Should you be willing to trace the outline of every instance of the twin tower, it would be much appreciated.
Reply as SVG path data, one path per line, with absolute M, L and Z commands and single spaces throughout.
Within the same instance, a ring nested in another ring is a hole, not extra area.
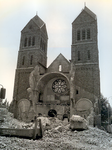
M 97 19 L 95 14 L 85 6 L 84 8 L 78 16 L 72 23 L 72 36 L 71 57 L 71 61 L 69 61 L 61 54 L 54 60 L 47 69 L 47 54 L 48 36 L 45 23 L 37 15 L 31 19 L 21 32 L 20 48 L 19 49 L 17 65 L 14 88 L 14 92 L 13 99 L 16 101 L 17 105 L 22 98 L 29 99 L 27 89 L 30 87 L 29 82 L 29 77 L 31 73 L 38 64 L 39 68 L 39 79 L 36 84 L 41 83 L 45 86 L 40 87 L 38 91 L 39 95 L 35 103 L 37 114 L 39 113 L 48 115 L 51 110 L 55 110 L 56 115 L 60 118 L 65 114 L 67 114 L 67 110 L 71 110 L 70 106 L 73 101 L 73 114 L 77 114 L 87 118 L 91 111 L 91 108 L 93 108 L 97 116 L 100 110 L 99 107 L 100 103 L 99 99 L 100 95 L 100 86 L 99 63 L 98 49 L 97 38 Z M 71 70 L 74 70 L 73 83 L 71 80 Z M 73 93 L 73 98 L 71 98 L 70 93 Z

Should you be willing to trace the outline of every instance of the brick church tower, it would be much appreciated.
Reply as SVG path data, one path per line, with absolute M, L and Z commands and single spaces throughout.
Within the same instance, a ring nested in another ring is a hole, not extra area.
M 79 87 L 83 89 L 89 93 L 91 93 L 98 98 L 100 95 L 100 84 L 99 65 L 98 47 L 97 42 L 97 19 L 95 14 L 85 6 L 85 7 L 75 20 L 73 21 L 72 26 L 72 42 L 71 55 L 71 59 L 74 64 L 75 68 L 75 84 Z M 90 98 L 93 104 L 95 103 L 94 98 Z M 76 101 L 77 101 L 77 97 L 76 96 Z M 81 94 L 80 96 L 79 98 L 81 98 Z M 86 95 L 85 96 L 86 98 Z
M 46 27 L 45 23 L 36 15 L 37 16 L 33 17 L 23 29 L 21 32 L 20 49 L 19 47 L 18 58 L 16 73 L 15 78 L 14 90 L 13 99 L 17 100 L 17 101 L 23 98 L 28 98 L 27 88 L 29 87 L 29 76 L 31 72 L 37 64 L 40 66 L 41 70 L 41 74 L 45 73 L 47 61 L 47 43 L 48 39 Z

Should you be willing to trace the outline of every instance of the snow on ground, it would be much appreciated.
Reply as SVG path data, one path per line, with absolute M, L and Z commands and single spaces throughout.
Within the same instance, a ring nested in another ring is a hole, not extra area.
M 97 128 L 89 127 L 89 129 L 88 130 L 80 131 L 72 131 L 69 129 L 69 125 L 67 121 L 63 121 L 59 120 L 56 118 L 49 118 L 50 122 L 50 124 L 49 129 L 44 132 L 44 135 L 42 139 L 36 140 L 23 139 L 15 137 L 10 137 L 0 136 L 0 150 L 112 150 L 112 134 L 110 134 L 104 131 Z M 2 123 L 2 127 L 5 126 L 7 126 L 13 124 L 13 127 L 17 125 L 19 125 L 19 129 L 21 126 L 23 129 L 23 124 L 25 128 L 26 127 L 29 126 L 24 123 L 12 118 L 11 115 L 10 113 L 8 117 L 6 117 L 4 125 Z

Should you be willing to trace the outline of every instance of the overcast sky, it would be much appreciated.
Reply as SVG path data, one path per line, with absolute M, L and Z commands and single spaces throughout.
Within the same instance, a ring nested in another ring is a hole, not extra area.
M 21 31 L 28 22 L 32 18 L 37 14 L 46 24 L 49 39 L 48 42 L 48 66 L 61 52 L 68 60 L 71 59 L 71 49 L 72 27 L 72 23 L 79 14 L 84 7 L 84 2 L 86 2 L 86 6 L 97 15 L 98 29 L 98 44 L 99 54 L 100 74 L 101 92 L 103 96 L 108 98 L 112 106 L 112 0 L 55 0 L 0 0 L 0 83 L 7 89 L 6 95 L 7 101 L 12 102 L 15 73 L 17 63 L 17 59 L 20 41 Z

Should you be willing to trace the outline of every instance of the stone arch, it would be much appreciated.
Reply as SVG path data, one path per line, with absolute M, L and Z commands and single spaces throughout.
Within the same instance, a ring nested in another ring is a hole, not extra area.
M 69 82 L 69 78 L 65 75 L 63 73 L 57 72 L 50 72 L 52 73 L 47 73 L 40 78 L 37 84 L 36 90 L 37 89 L 38 90 L 38 94 L 42 93 L 41 94 L 41 98 L 42 96 L 45 101 L 45 94 L 44 90 L 47 90 L 45 89 L 47 85 L 48 83 L 49 85 L 49 82 L 57 78 L 61 78 L 59 79 L 64 78 L 62 79 L 66 80 L 67 88 L 66 90 L 69 92 L 70 87 Z M 57 98 L 56 94 L 48 94 L 48 98 L 49 96 L 48 100 L 49 98 L 52 99 L 50 98 L 55 99 L 56 96 Z M 48 88 L 49 93 L 53 93 L 49 90 L 53 90 Z M 36 100 L 39 101 L 39 98 Z
M 36 87 L 37 91 L 38 91 L 37 93 L 38 95 L 36 99 L 37 101 L 37 112 L 42 112 L 40 113 L 48 115 L 49 110 L 54 109 L 57 113 L 56 112 L 57 116 L 57 117 L 62 118 L 62 114 L 64 113 L 63 110 L 65 109 L 60 109 L 66 106 L 63 106 L 63 104 L 68 104 L 68 106 L 70 102 L 69 95 L 69 88 L 70 90 L 69 78 L 65 75 L 63 73 L 57 72 L 50 72 L 52 73 L 47 73 L 42 76 L 38 81 Z M 66 82 L 67 86 L 67 90 L 66 95 L 62 94 L 60 94 L 60 95 L 54 92 L 52 88 L 52 83 L 56 80 L 58 79 L 56 78 L 63 78 Z M 40 111 L 40 103 L 43 103 L 44 105 L 43 104 Z M 40 100 L 39 98 L 40 96 Z M 60 105 L 61 103 L 62 105 Z
M 50 80 L 56 77 L 64 77 L 66 79 L 69 86 L 70 87 L 69 83 L 69 79 L 65 74 L 58 72 L 50 72 L 52 73 L 47 73 L 40 78 L 37 84 L 37 89 L 38 89 L 42 88 L 43 91 L 43 87 L 43 86 L 47 84 L 49 80 Z

